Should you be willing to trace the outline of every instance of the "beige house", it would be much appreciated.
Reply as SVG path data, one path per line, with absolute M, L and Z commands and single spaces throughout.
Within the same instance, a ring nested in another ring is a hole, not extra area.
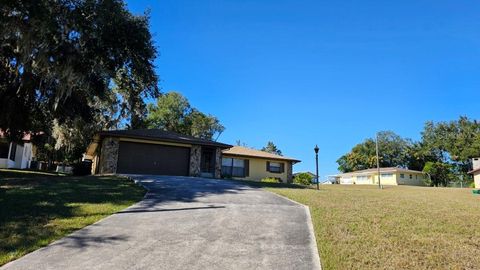
M 292 173 L 292 168 L 294 164 L 300 162 L 300 160 L 248 148 L 239 146 L 236 146 L 222 151 L 222 177 L 230 177 L 234 179 L 238 179 L 259 181 L 264 178 L 275 178 L 287 183 L 291 183 L 293 178 Z
M 92 174 L 142 174 L 184 176 L 196 176 L 216 178 L 221 178 L 221 151 L 232 146 L 226 144 L 156 129 L 139 129 L 135 130 L 123 130 L 105 131 L 97 133 L 89 146 L 84 158 L 92 161 Z
M 480 158 L 473 158 L 472 160 L 473 170 L 469 172 L 469 173 L 473 175 L 474 179 L 475 188 L 480 188 Z
M 420 171 L 411 170 L 402 168 L 394 167 L 388 167 L 386 168 L 380 168 L 380 183 L 383 185 L 415 185 L 419 186 L 424 185 L 424 180 L 426 180 L 428 176 L 424 173 Z M 341 174 L 335 175 L 336 182 L 340 184 L 378 185 L 379 178 L 377 168 L 370 169 L 362 170 Z
M 299 160 L 243 147 L 230 145 L 156 129 L 139 129 L 137 130 L 124 130 L 104 131 L 97 133 L 87 149 L 84 159 L 92 161 L 92 174 L 142 174 L 203 177 L 217 178 L 224 177 L 249 180 L 260 180 L 267 177 L 277 178 L 283 182 L 292 182 L 292 167 L 294 163 L 300 162 Z

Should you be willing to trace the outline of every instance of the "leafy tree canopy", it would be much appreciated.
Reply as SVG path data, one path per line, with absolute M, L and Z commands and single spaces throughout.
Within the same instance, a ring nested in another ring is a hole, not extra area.
M 417 142 L 413 142 L 409 139 L 404 139 L 392 132 L 383 132 L 379 133 L 379 147 L 380 163 L 381 167 L 397 166 L 406 167 L 416 170 L 422 170 L 430 175 L 429 185 L 446 185 L 450 181 L 467 179 L 471 180 L 471 176 L 467 173 L 471 168 L 471 158 L 480 156 L 480 123 L 475 120 L 471 120 L 462 115 L 458 120 L 446 122 L 441 122 L 435 123 L 431 121 L 426 122 L 423 130 L 421 140 Z M 339 171 L 346 172 L 376 167 L 375 146 L 375 139 L 367 139 L 364 142 L 353 147 L 351 151 L 338 159 Z
M 143 97 L 157 97 L 159 93 L 153 62 L 157 54 L 148 27 L 149 19 L 147 15 L 139 16 L 132 15 L 121 0 L 106 0 L 102 1 L 86 0 L 56 1 L 52 0 L 24 0 L 20 1 L 2 1 L 0 8 L 0 109 L 0 129 L 8 132 L 11 139 L 18 140 L 23 132 L 43 132 L 50 142 L 48 147 L 63 151 L 67 155 L 77 156 L 80 149 L 84 149 L 93 132 L 123 123 L 132 128 L 140 127 L 146 112 Z
M 25 0 L 23 1 L 3 1 L 0 7 L 0 63 L 0 128 L 9 132 L 12 137 L 18 137 L 24 131 L 46 131 L 52 128 L 55 120 L 59 126 L 82 121 L 86 124 L 95 122 L 99 115 L 106 113 L 127 119 L 131 128 L 141 124 L 141 118 L 146 113 L 142 97 L 156 97 L 159 92 L 153 64 L 156 53 L 148 27 L 148 16 L 134 16 L 127 10 L 122 0 L 107 0 L 103 1 L 85 0 L 60 1 L 46 0 Z
M 426 183 L 430 185 L 431 186 L 447 186 L 450 181 L 454 179 L 454 174 L 452 173 L 453 169 L 451 164 L 446 163 L 437 161 L 438 162 L 427 162 L 424 167 L 423 172 L 427 173 L 428 177 Z
M 148 109 L 147 124 L 149 128 L 157 128 L 178 133 L 206 139 L 213 139 L 215 135 L 219 136 L 223 132 L 225 128 L 215 116 L 203 113 L 197 109 L 192 107 L 186 98 L 178 92 L 170 92 L 160 96 L 157 100 L 157 104 L 149 104 Z
M 446 161 L 450 160 L 457 163 L 468 164 L 471 158 L 480 156 L 480 122 L 475 120 L 471 120 L 464 116 L 461 116 L 458 120 L 446 122 L 435 123 L 430 121 L 426 123 L 422 135 L 422 140 L 426 149 L 430 150 L 435 152 L 439 159 Z
M 296 175 L 293 180 L 294 183 L 304 185 L 310 185 L 312 182 L 313 177 L 308 173 L 300 173 Z
M 277 148 L 277 146 L 271 141 L 269 141 L 266 146 L 261 149 L 261 151 L 262 151 L 274 154 L 279 155 L 281 156 L 282 154 L 281 150 Z
M 378 133 L 379 153 L 380 167 L 394 167 L 398 166 L 403 167 L 408 167 L 409 161 L 408 150 L 412 147 L 412 143 L 409 139 L 404 139 L 393 132 L 389 131 L 383 131 Z M 339 165 L 339 170 L 343 172 L 348 172 L 376 167 L 376 143 L 374 138 L 369 138 L 362 143 L 358 144 L 352 148 L 352 150 L 338 159 L 337 162 Z

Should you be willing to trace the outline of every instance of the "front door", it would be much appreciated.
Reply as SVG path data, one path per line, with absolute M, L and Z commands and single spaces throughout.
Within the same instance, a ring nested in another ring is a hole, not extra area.
M 201 176 L 204 177 L 214 177 L 215 165 L 215 150 L 214 148 L 210 148 L 202 147 L 201 156 Z

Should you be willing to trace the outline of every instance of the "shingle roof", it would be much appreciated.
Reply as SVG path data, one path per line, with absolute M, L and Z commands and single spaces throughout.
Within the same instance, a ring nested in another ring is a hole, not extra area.
M 116 137 L 122 137 L 143 139 L 161 141 L 178 142 L 191 144 L 204 145 L 217 147 L 224 148 L 228 148 L 232 146 L 230 145 L 213 141 L 205 139 L 197 138 L 192 136 L 184 135 L 173 132 L 166 131 L 158 129 L 135 129 L 133 130 L 124 130 L 102 131 L 97 134 L 103 137 L 109 136 Z
M 300 160 L 288 157 L 278 155 L 262 151 L 244 147 L 240 146 L 234 146 L 229 149 L 223 150 L 222 153 L 224 155 L 231 155 L 249 157 L 254 157 L 268 159 L 279 160 L 283 160 L 296 162 L 300 162 Z
M 413 170 L 397 167 L 383 167 L 385 168 L 380 168 L 380 172 L 382 173 L 389 172 L 395 172 L 414 173 L 424 173 L 420 171 Z M 346 173 L 340 174 L 338 175 L 347 175 L 360 174 L 364 173 L 365 174 L 371 173 L 375 173 L 379 170 L 376 168 L 370 168 L 368 169 L 360 170 Z

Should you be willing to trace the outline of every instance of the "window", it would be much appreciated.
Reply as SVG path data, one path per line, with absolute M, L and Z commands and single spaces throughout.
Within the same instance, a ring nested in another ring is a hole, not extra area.
M 413 177 L 411 173 L 409 176 L 410 179 L 413 179 Z
M 8 157 L 9 149 L 10 144 L 6 142 L 0 142 L 0 158 L 6 158 Z
M 357 183 L 361 184 L 370 183 L 369 176 L 365 175 L 360 175 L 356 176 L 356 183 Z
M 241 159 L 233 159 L 232 176 L 241 177 L 245 177 L 245 160 Z
M 267 160 L 267 171 L 273 173 L 283 173 L 284 171 L 284 163 L 278 162 L 268 162 Z
M 341 177 L 340 180 L 340 184 L 353 184 L 353 182 L 352 177 Z
M 405 175 L 404 174 L 400 174 L 400 178 L 405 178 Z
M 232 176 L 232 167 L 233 159 L 231 158 L 222 158 L 222 175 L 225 176 Z
M 244 177 L 248 175 L 248 160 L 231 158 L 222 158 L 222 175 L 224 176 L 239 177 Z
M 393 177 L 393 174 L 389 173 L 382 173 L 381 176 L 381 178 L 389 178 Z
M 13 161 L 15 161 L 15 158 L 17 145 L 16 143 L 12 143 L 11 146 L 10 156 L 9 159 Z

